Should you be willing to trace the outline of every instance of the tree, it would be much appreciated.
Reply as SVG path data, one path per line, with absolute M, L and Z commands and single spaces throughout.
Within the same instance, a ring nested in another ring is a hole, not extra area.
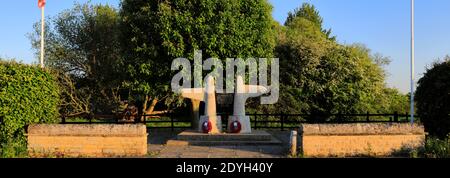
M 389 63 L 389 58 L 378 54 L 371 55 L 371 51 L 362 44 L 346 45 L 338 44 L 335 39 L 330 39 L 327 33 L 324 33 L 322 26 L 322 19 L 312 5 L 303 4 L 302 8 L 289 16 L 285 26 L 276 27 L 277 43 L 275 50 L 276 56 L 280 58 L 280 102 L 273 106 L 254 106 L 259 110 L 266 112 L 303 113 L 315 115 L 317 117 L 305 119 L 315 122 L 322 122 L 338 118 L 332 118 L 330 114 L 369 113 L 388 112 L 401 107 L 404 102 L 402 95 L 395 89 L 388 89 L 385 84 L 386 73 L 382 67 Z M 401 99 L 392 102 L 386 96 L 396 96 Z
M 76 4 L 73 8 L 64 11 L 58 15 L 47 20 L 46 29 L 46 57 L 45 61 L 47 66 L 57 70 L 59 80 L 63 90 L 63 112 L 68 115 L 85 113 L 100 112 L 107 113 L 114 109 L 118 101 L 122 75 L 122 57 L 120 51 L 119 34 L 119 25 L 120 19 L 117 10 L 107 5 Z M 35 31 L 29 35 L 37 56 L 40 51 L 40 23 L 35 23 Z
M 424 75 L 418 82 L 418 86 L 416 91 L 415 98 L 417 108 L 417 112 L 420 117 L 421 122 L 424 124 L 426 130 L 430 135 L 435 136 L 442 139 L 447 138 L 450 131 L 450 61 L 450 56 L 446 56 L 444 62 L 437 62 L 432 65 L 432 67 L 427 69 Z
M 323 19 L 320 15 L 319 11 L 316 9 L 314 5 L 307 3 L 303 3 L 301 7 L 294 10 L 294 12 L 289 12 L 287 18 L 285 22 L 285 26 L 289 26 L 289 24 L 293 22 L 295 18 L 303 18 L 309 21 L 314 25 L 320 29 L 327 37 L 328 38 L 334 41 L 337 37 L 331 36 L 331 29 L 324 29 L 323 26 Z
M 408 93 L 407 95 L 400 93 L 397 89 L 389 88 L 385 88 L 384 91 L 384 97 L 379 97 L 379 101 L 383 106 L 387 106 L 384 108 L 380 108 L 380 111 L 386 113 L 396 113 L 394 112 L 401 113 L 408 113 L 410 108 L 410 97 Z
M 203 59 L 213 57 L 223 60 L 228 57 L 232 58 L 241 57 L 272 57 L 273 48 L 275 44 L 272 28 L 273 22 L 271 14 L 271 7 L 267 0 L 242 1 L 238 0 L 218 0 L 214 1 L 204 0 L 166 0 L 156 1 L 134 0 L 123 0 L 121 15 L 123 19 L 122 26 L 125 61 L 130 79 L 127 83 L 132 89 L 142 97 L 143 113 L 152 113 L 155 104 L 165 98 L 170 98 L 173 94 L 170 90 L 170 81 L 174 73 L 170 69 L 172 60 L 181 57 L 193 59 L 194 50 L 202 50 Z
M 311 22 L 318 27 L 320 27 L 321 28 L 323 23 L 323 19 L 318 11 L 315 7 L 314 5 L 307 3 L 303 3 L 301 7 L 294 10 L 294 12 L 289 12 L 285 24 L 287 27 L 295 18 L 299 17 L 304 18 L 309 21 Z

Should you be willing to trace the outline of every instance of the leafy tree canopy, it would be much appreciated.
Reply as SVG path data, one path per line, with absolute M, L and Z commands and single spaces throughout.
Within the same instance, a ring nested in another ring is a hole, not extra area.
M 259 110 L 267 112 L 306 113 L 314 114 L 318 116 L 314 118 L 306 118 L 312 121 L 325 121 L 330 119 L 329 114 L 348 113 L 393 113 L 408 106 L 406 96 L 401 94 L 395 89 L 389 89 L 385 84 L 386 71 L 382 68 L 389 63 L 390 59 L 378 53 L 372 54 L 370 50 L 361 44 L 345 45 L 337 43 L 335 39 L 329 38 L 329 34 L 324 32 L 322 28 L 322 18 L 312 5 L 303 4 L 301 8 L 290 14 L 285 25 L 276 27 L 277 45 L 275 49 L 275 55 L 280 58 L 280 102 L 273 106 L 254 106 Z
M 170 69 L 172 59 L 183 57 L 193 60 L 194 50 L 202 50 L 203 59 L 214 57 L 221 59 L 241 57 L 271 57 L 275 43 L 273 31 L 273 22 L 271 14 L 272 6 L 265 0 L 242 1 L 238 0 L 165 0 L 157 1 L 135 0 L 123 0 L 121 14 L 123 20 L 122 25 L 124 51 L 129 78 L 128 85 L 136 92 L 145 96 L 144 105 L 151 100 L 152 104 L 147 110 L 152 111 L 152 105 L 160 100 L 170 98 L 170 83 L 173 73 Z
M 64 88 L 63 93 L 64 98 L 63 106 L 66 114 L 75 114 L 97 112 L 109 112 L 114 108 L 117 103 L 119 90 L 121 85 L 122 55 L 120 52 L 119 33 L 119 26 L 120 18 L 116 9 L 106 5 L 75 4 L 73 8 L 66 10 L 54 17 L 47 20 L 46 29 L 46 49 L 45 62 L 48 67 L 55 69 L 59 72 L 61 84 Z M 35 31 L 29 35 L 37 55 L 40 53 L 40 23 L 35 23 Z
M 336 39 L 336 37 L 332 37 L 331 34 L 331 29 L 324 29 L 323 26 L 323 19 L 320 15 L 319 11 L 316 9 L 314 5 L 307 3 L 303 3 L 301 7 L 297 8 L 292 12 L 289 12 L 287 18 L 285 22 L 285 26 L 289 26 L 296 18 L 302 18 L 309 21 L 315 26 L 319 28 L 329 39 L 334 40 Z

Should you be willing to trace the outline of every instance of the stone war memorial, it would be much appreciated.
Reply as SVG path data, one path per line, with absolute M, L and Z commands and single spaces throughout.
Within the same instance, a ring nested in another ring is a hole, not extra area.
M 373 28 L 372 22 L 386 22 L 385 16 L 393 17 L 406 12 L 406 8 L 388 11 L 381 16 L 368 12 L 383 6 L 380 2 L 367 2 L 367 7 L 353 2 L 304 2 L 300 0 L 246 0 L 117 0 L 75 1 L 71 8 L 61 1 L 37 0 L 38 4 L 34 11 L 5 11 L 5 21 L 13 23 L 5 26 L 1 37 L 23 31 L 14 28 L 29 27 L 27 36 L 32 49 L 26 59 L 17 59 L 26 49 L 9 49 L 22 48 L 27 44 L 11 45 L 0 40 L 0 72 L 0 158 L 221 158 L 346 158 L 373 157 L 446 158 L 450 156 L 450 55 L 432 64 L 431 59 L 440 57 L 431 52 L 427 53 L 431 65 L 421 66 L 423 70 L 414 70 L 414 29 L 414 17 L 411 26 L 400 23 L 376 23 L 383 25 L 404 25 L 391 33 Z M 412 33 L 410 50 L 399 45 L 405 43 L 390 36 L 404 37 L 406 29 Z M 33 12 L 41 18 L 33 24 L 24 19 L 18 20 L 13 17 L 30 18 Z M 323 19 L 318 7 L 328 16 L 340 17 L 345 12 L 345 26 L 341 18 Z M 357 38 L 367 40 L 361 42 L 350 35 L 353 29 L 358 29 Z M 22 8 L 23 4 L 6 0 L 5 5 L 15 5 Z M 407 80 L 405 66 L 410 68 L 411 79 Z M 426 16 L 434 13 L 422 13 L 422 19 L 434 19 Z M 410 64 L 403 58 L 406 54 L 411 56 Z M 442 2 L 425 4 L 433 7 Z M 52 13 L 45 17 L 45 8 Z M 449 34 L 438 34 L 441 39 Z M 414 0 L 411 0 L 413 18 Z M 403 1 L 391 7 L 399 7 Z M 438 47 L 450 47 L 441 43 Z M 14 44 L 23 41 L 11 40 Z M 8 50 L 18 54 L 7 54 Z M 439 33 L 425 33 L 432 36 Z M 416 80 L 415 75 L 423 76 Z
M 263 86 L 251 85 L 244 85 L 244 81 L 242 76 L 237 76 L 236 92 L 234 93 L 233 114 L 228 118 L 227 131 L 229 133 L 234 133 L 247 134 L 252 133 L 251 128 L 250 122 L 250 118 L 246 116 L 245 109 L 245 103 L 249 97 L 257 97 L 269 92 L 268 88 Z M 222 127 L 222 122 L 220 116 L 216 116 L 216 98 L 214 78 L 210 76 L 207 79 L 205 88 L 182 89 L 181 93 L 183 97 L 195 100 L 204 101 L 206 106 L 204 115 L 201 116 L 200 119 L 199 131 L 210 134 L 218 134 L 223 132 Z M 255 93 L 251 93 L 252 90 L 257 92 Z
M 180 90 L 181 95 L 186 98 L 193 100 L 201 101 L 205 103 L 205 113 L 199 117 L 199 124 L 197 130 L 191 130 L 182 132 L 178 135 L 176 140 L 168 140 L 169 145 L 177 144 L 188 145 L 225 145 L 254 144 L 278 144 L 282 143 L 268 133 L 268 132 L 260 130 L 256 131 L 252 130 L 249 116 L 246 116 L 245 107 L 245 103 L 249 97 L 258 97 L 269 92 L 268 87 L 255 85 L 245 85 L 243 77 L 237 74 L 236 79 L 235 91 L 233 94 L 233 110 L 231 115 L 227 118 L 226 129 L 223 129 L 223 125 L 222 118 L 216 114 L 217 108 L 215 86 L 216 88 L 214 76 L 207 76 L 204 88 L 184 88 Z

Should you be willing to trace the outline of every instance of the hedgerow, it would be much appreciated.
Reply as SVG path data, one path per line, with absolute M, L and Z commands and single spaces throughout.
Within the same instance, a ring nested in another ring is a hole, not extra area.
M 37 66 L 23 64 L 12 61 L 4 61 L 0 60 L 0 157 L 14 157 L 22 154 L 21 152 L 26 151 L 26 139 L 25 135 L 27 126 L 31 124 L 40 123 L 55 123 L 58 117 L 59 93 L 58 84 L 54 77 L 49 70 L 42 69 Z

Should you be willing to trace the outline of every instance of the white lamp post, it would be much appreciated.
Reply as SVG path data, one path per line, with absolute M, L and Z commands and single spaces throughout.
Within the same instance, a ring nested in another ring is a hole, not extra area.
M 414 50 L 414 28 L 414 0 L 411 0 L 411 70 L 410 68 L 411 74 L 411 88 L 410 93 L 411 91 L 410 98 L 410 104 L 411 120 L 411 124 L 414 124 L 414 89 L 415 83 L 414 64 L 414 59 L 415 55 Z

